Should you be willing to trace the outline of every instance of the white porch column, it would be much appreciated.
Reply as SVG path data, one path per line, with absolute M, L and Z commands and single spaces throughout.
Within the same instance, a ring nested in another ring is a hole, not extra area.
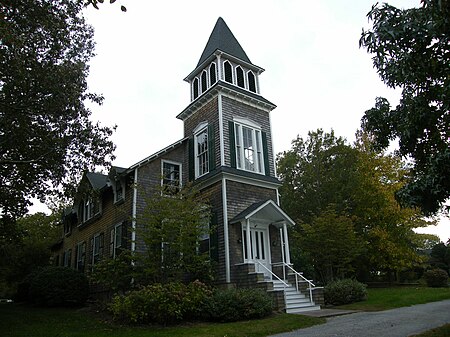
M 289 264 L 291 263 L 290 258 L 289 242 L 288 239 L 287 226 L 285 221 L 283 224 L 284 239 L 285 245 L 285 255 L 286 263 Z
M 250 220 L 248 219 L 246 219 L 246 238 L 245 238 L 247 245 L 246 243 L 247 253 L 247 261 L 252 260 L 251 257 L 251 252 L 250 235 Z

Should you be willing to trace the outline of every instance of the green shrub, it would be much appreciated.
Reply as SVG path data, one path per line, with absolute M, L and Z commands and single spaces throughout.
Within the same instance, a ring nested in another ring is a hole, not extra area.
M 448 275 L 446 271 L 441 269 L 432 269 L 425 272 L 424 277 L 429 287 L 447 287 L 448 285 Z
M 148 323 L 171 324 L 186 319 L 193 319 L 201 317 L 205 312 L 204 307 L 207 299 L 211 293 L 208 287 L 199 281 L 195 281 L 187 286 L 179 282 L 175 282 L 164 284 L 159 283 L 143 287 L 141 289 L 132 291 L 125 295 L 114 297 L 110 307 L 115 319 L 127 323 L 137 324 Z
M 272 313 L 273 306 L 271 297 L 265 292 L 259 289 L 235 289 L 219 289 L 214 292 L 207 304 L 207 310 L 210 320 L 222 322 L 228 322 L 266 317 Z
M 83 305 L 87 300 L 89 293 L 89 286 L 87 278 L 84 274 L 69 268 L 52 266 L 43 268 L 32 274 L 28 280 L 29 284 L 28 296 L 31 301 L 39 305 L 46 306 L 74 306 Z
M 342 279 L 329 283 L 324 289 L 324 295 L 325 303 L 335 305 L 340 305 L 347 304 L 364 300 L 367 298 L 367 292 L 366 285 L 355 280 L 349 279 Z

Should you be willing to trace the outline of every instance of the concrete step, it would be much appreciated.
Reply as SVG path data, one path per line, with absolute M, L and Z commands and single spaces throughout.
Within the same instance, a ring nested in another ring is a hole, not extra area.
M 292 314 L 296 313 L 300 313 L 308 311 L 320 310 L 320 306 L 316 305 L 311 305 L 309 306 L 293 308 L 288 308 L 286 309 L 286 313 L 290 313 Z

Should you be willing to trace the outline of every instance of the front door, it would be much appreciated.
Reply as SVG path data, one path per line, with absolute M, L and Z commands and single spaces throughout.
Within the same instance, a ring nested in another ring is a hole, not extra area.
M 250 228 L 250 260 L 255 261 L 255 268 L 257 272 L 264 273 L 265 277 L 271 279 L 271 269 L 270 256 L 269 245 L 268 230 L 264 228 Z M 244 248 L 247 252 L 246 235 L 246 230 L 244 230 Z

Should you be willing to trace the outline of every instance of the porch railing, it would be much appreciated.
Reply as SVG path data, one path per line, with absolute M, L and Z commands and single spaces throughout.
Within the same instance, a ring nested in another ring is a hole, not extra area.
M 257 262 L 259 266 L 261 266 L 270 273 L 270 274 L 283 283 L 284 287 L 288 287 L 289 285 L 277 275 L 274 273 L 272 271 L 259 261 L 257 260 L 254 261 Z

